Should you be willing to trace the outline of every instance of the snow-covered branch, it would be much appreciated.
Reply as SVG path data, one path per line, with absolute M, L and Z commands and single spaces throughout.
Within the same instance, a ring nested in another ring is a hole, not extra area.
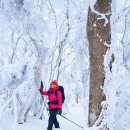
M 98 20 L 103 19 L 105 20 L 104 26 L 106 26 L 107 25 L 109 21 L 107 17 L 105 17 L 111 14 L 112 13 L 104 13 L 104 14 L 99 12 L 94 9 L 94 6 L 91 6 L 91 8 L 92 12 L 93 12 L 99 16 L 101 17 L 96 19 L 100 19 Z

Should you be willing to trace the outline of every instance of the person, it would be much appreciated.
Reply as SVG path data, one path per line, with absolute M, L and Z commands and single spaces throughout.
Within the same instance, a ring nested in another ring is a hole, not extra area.
M 57 119 L 57 114 L 60 114 L 61 116 L 62 110 L 62 93 L 59 91 L 56 90 L 60 89 L 59 88 L 58 82 L 56 80 L 52 80 L 54 81 L 51 81 L 49 90 L 47 91 L 44 90 L 43 84 L 41 84 L 40 94 L 41 93 L 43 95 L 49 96 L 48 97 L 49 103 L 48 101 L 49 109 L 49 115 L 48 126 L 47 130 L 52 130 L 54 124 L 55 128 L 60 128 L 59 123 Z M 57 96 L 56 94 L 56 91 L 57 91 Z

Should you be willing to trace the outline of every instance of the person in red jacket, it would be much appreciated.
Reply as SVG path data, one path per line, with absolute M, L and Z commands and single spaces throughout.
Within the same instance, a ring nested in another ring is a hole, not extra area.
M 49 103 L 48 101 L 49 108 L 49 112 L 50 114 L 48 122 L 48 126 L 47 130 L 52 130 L 53 125 L 54 123 L 55 128 L 60 128 L 59 123 L 57 120 L 57 114 L 60 114 L 61 116 L 62 110 L 62 93 L 59 91 L 57 91 L 59 89 L 59 86 L 56 80 L 54 80 L 50 83 L 50 87 L 48 91 L 44 91 L 44 88 L 42 84 L 40 91 L 40 92 L 43 96 L 44 95 L 48 96 L 48 99 Z M 57 96 L 56 94 L 56 90 L 57 92 Z

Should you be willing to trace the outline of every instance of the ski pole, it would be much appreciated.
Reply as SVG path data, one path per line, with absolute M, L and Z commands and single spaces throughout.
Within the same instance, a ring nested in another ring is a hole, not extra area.
M 72 121 L 64 116 L 59 114 L 60 116 L 66 119 L 76 125 L 83 129 L 85 129 L 83 127 Z

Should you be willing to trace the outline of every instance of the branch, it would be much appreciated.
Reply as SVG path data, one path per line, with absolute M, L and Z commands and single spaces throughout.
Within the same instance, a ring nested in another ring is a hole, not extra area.
M 0 107 L 0 122 L 1 122 L 3 114 L 6 109 L 10 104 L 10 103 L 13 99 L 13 94 L 10 99 L 3 105 Z
M 53 13 L 55 18 L 55 23 L 57 32 L 58 32 L 57 25 L 57 20 L 55 11 L 50 1 L 51 0 L 48 0 L 49 3 Z
M 71 63 L 65 66 L 60 70 L 60 75 L 61 73 L 61 72 L 65 70 L 67 67 L 71 65 Z M 76 59 L 74 58 L 73 58 L 72 62 Z
M 55 21 L 55 25 L 56 31 L 57 35 L 56 33 L 55 44 L 56 44 L 58 37 L 58 31 L 57 20 L 56 13 L 50 1 L 51 0 L 48 0 L 49 3 L 51 8 L 54 15 Z
M 115 24 L 121 17 L 122 16 L 127 16 L 129 14 L 130 10 L 130 6 L 127 7 L 121 11 L 117 17 L 114 22 Z
M 96 19 L 105 19 L 104 27 L 105 26 L 109 23 L 109 21 L 106 16 L 106 15 L 110 15 L 112 13 L 105 13 L 103 14 L 99 12 L 94 9 L 94 6 L 91 6 L 91 8 L 92 12 L 93 12 L 98 15 L 102 17 Z

